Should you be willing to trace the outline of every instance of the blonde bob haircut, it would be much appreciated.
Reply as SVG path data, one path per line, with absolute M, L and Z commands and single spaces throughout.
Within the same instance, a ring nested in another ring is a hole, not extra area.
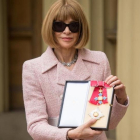
M 75 46 L 75 48 L 79 49 L 85 46 L 87 43 L 89 39 L 89 29 L 87 21 L 83 11 L 79 3 L 75 0 L 57 0 L 50 8 L 43 22 L 42 31 L 42 35 L 43 39 L 47 45 L 48 44 L 50 47 L 54 48 L 58 48 L 58 45 L 56 41 L 55 42 L 54 32 L 52 28 L 53 24 L 53 21 L 57 20 L 60 21 L 65 21 L 69 18 L 71 18 L 75 21 L 78 21 L 80 24 L 79 34 L 79 38 Z

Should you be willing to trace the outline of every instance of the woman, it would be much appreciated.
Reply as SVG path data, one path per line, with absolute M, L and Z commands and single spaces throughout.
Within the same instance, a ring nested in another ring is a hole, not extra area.
M 46 51 L 46 52 L 41 55 L 41 57 L 26 61 L 23 66 L 23 90 L 28 132 L 34 140 L 55 140 L 78 139 L 107 140 L 105 133 L 100 131 L 91 130 L 90 127 L 97 120 L 91 120 L 75 129 L 71 129 L 67 128 L 63 129 L 60 129 L 56 127 L 60 110 L 62 96 L 65 83 L 66 80 L 93 80 L 104 81 L 112 86 L 116 85 L 115 90 L 115 94 L 113 108 L 111 116 L 110 125 L 110 129 L 114 129 L 117 125 L 126 112 L 128 99 L 125 91 L 125 87 L 119 79 L 115 76 L 111 75 L 110 70 L 109 64 L 105 53 L 92 51 L 82 48 L 87 44 L 89 37 L 89 31 L 87 21 L 83 12 L 79 4 L 74 0 L 57 0 L 51 7 L 46 16 L 43 24 L 42 31 L 42 35 L 44 40 L 49 46 Z

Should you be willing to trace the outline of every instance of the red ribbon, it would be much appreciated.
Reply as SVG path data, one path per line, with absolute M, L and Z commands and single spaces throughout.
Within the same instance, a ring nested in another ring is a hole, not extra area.
M 107 94 L 107 90 L 105 89 L 111 87 L 106 83 L 103 81 L 91 81 L 91 86 L 95 87 L 90 99 L 89 102 L 95 105 L 99 105 L 103 104 L 108 103 Z

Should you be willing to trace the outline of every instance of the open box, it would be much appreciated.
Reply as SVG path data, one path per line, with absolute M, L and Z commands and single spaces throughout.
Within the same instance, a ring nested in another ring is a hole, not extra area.
M 92 125 L 91 128 L 97 130 L 108 130 L 109 123 L 110 119 L 111 111 L 113 102 L 114 94 L 114 88 L 109 86 L 105 82 L 101 81 L 66 81 L 61 108 L 60 114 L 59 116 L 58 127 L 61 128 L 75 128 L 81 125 L 89 120 L 89 119 L 94 118 L 98 119 L 95 124 Z

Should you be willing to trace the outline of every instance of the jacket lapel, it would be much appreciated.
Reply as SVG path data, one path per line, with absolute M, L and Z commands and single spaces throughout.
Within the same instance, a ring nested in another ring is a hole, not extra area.
M 82 55 L 80 50 L 78 54 L 78 59 L 72 71 L 69 70 L 65 67 L 61 65 L 63 64 L 59 63 L 58 62 L 57 69 L 57 84 L 65 85 L 65 81 L 70 80 L 68 81 L 75 80 L 86 80 L 91 76 L 85 64 L 84 65 L 84 61 L 82 59 Z
M 48 47 L 46 51 L 42 54 L 41 58 L 42 66 L 42 73 L 44 73 L 49 70 L 53 67 L 57 65 L 58 64 L 58 60 L 57 60 L 56 56 L 55 56 L 53 51 L 52 48 Z
M 60 63 L 54 54 L 52 48 L 48 47 L 45 53 L 43 53 L 41 57 L 42 65 L 42 74 L 50 70 L 51 68 L 56 67 L 57 69 L 57 74 L 56 72 L 57 77 L 56 80 L 57 84 L 64 85 L 65 85 L 65 81 L 70 80 L 87 80 L 91 75 L 91 74 L 88 70 L 85 64 L 85 61 L 87 61 L 99 64 L 99 62 L 97 58 L 89 50 L 85 49 L 80 49 L 78 52 L 78 59 L 74 67 L 71 71 L 69 70 Z
M 65 81 L 70 80 L 68 81 L 75 80 L 85 80 L 90 77 L 90 73 L 89 72 L 82 61 L 79 59 L 77 60 L 80 62 L 77 62 L 72 71 L 69 70 L 63 66 L 62 67 L 60 63 L 56 66 L 58 66 L 57 69 L 57 84 L 64 85 L 65 85 Z

